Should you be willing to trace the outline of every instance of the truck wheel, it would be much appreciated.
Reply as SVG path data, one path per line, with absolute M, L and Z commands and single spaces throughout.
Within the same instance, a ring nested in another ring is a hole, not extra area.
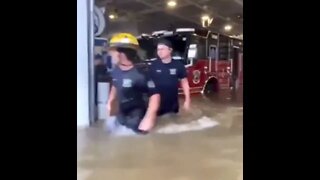
M 209 95 L 216 94 L 218 93 L 218 80 L 215 78 L 211 78 L 207 83 L 205 86 L 203 94 L 204 93 L 205 95 Z
M 212 83 L 208 83 L 205 88 L 204 90 L 204 94 L 213 94 L 214 92 L 214 84 Z

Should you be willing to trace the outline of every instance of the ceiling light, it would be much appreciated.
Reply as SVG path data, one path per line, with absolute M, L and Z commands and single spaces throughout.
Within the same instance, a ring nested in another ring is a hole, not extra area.
M 110 14 L 109 17 L 111 19 L 115 19 L 115 15 L 114 14 Z
M 209 20 L 211 18 L 207 15 L 204 15 L 200 18 L 203 20 Z
M 176 1 L 172 0 L 171 0 L 167 2 L 167 5 L 170 7 L 175 7 L 177 5 Z
M 225 31 L 230 31 L 232 28 L 232 26 L 230 25 L 226 25 L 224 28 Z
M 208 15 L 204 15 L 201 17 L 202 27 L 208 27 L 212 24 L 213 20 L 213 18 L 212 18 Z

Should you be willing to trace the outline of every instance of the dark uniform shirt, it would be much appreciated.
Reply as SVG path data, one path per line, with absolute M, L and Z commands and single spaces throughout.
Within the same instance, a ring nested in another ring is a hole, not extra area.
M 147 109 L 148 97 L 158 93 L 158 91 L 154 83 L 148 74 L 148 72 L 142 68 L 138 67 L 134 67 L 129 70 L 125 71 L 121 70 L 119 67 L 115 67 L 111 73 L 113 80 L 113 85 L 116 89 L 117 98 L 119 103 L 119 112 L 117 116 L 119 123 L 125 126 L 139 132 L 138 127 L 141 121 L 144 116 Z
M 183 63 L 178 60 L 173 60 L 169 63 L 164 63 L 160 60 L 158 59 L 153 62 L 152 63 L 150 69 L 150 73 L 153 80 L 154 80 L 158 90 L 159 90 L 161 98 L 161 103 L 160 108 L 158 114 L 160 116 L 167 113 L 179 113 L 178 91 L 180 80 L 187 77 L 187 73 Z

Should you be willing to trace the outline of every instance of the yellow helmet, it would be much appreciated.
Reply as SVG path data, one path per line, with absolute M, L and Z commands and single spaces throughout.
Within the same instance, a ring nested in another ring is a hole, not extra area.
M 139 48 L 139 44 L 137 38 L 131 34 L 127 33 L 117 33 L 112 36 L 109 42 L 109 47 L 121 47 L 126 48 L 137 49 Z

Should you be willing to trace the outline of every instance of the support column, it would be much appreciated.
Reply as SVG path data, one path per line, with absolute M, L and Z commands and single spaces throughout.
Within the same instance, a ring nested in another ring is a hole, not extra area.
M 88 39 L 89 33 L 89 9 L 88 5 L 89 5 L 87 0 L 77 0 L 77 127 L 85 127 L 89 126 L 90 122 L 89 109 L 90 104 L 89 101 L 89 41 L 89 37 Z

